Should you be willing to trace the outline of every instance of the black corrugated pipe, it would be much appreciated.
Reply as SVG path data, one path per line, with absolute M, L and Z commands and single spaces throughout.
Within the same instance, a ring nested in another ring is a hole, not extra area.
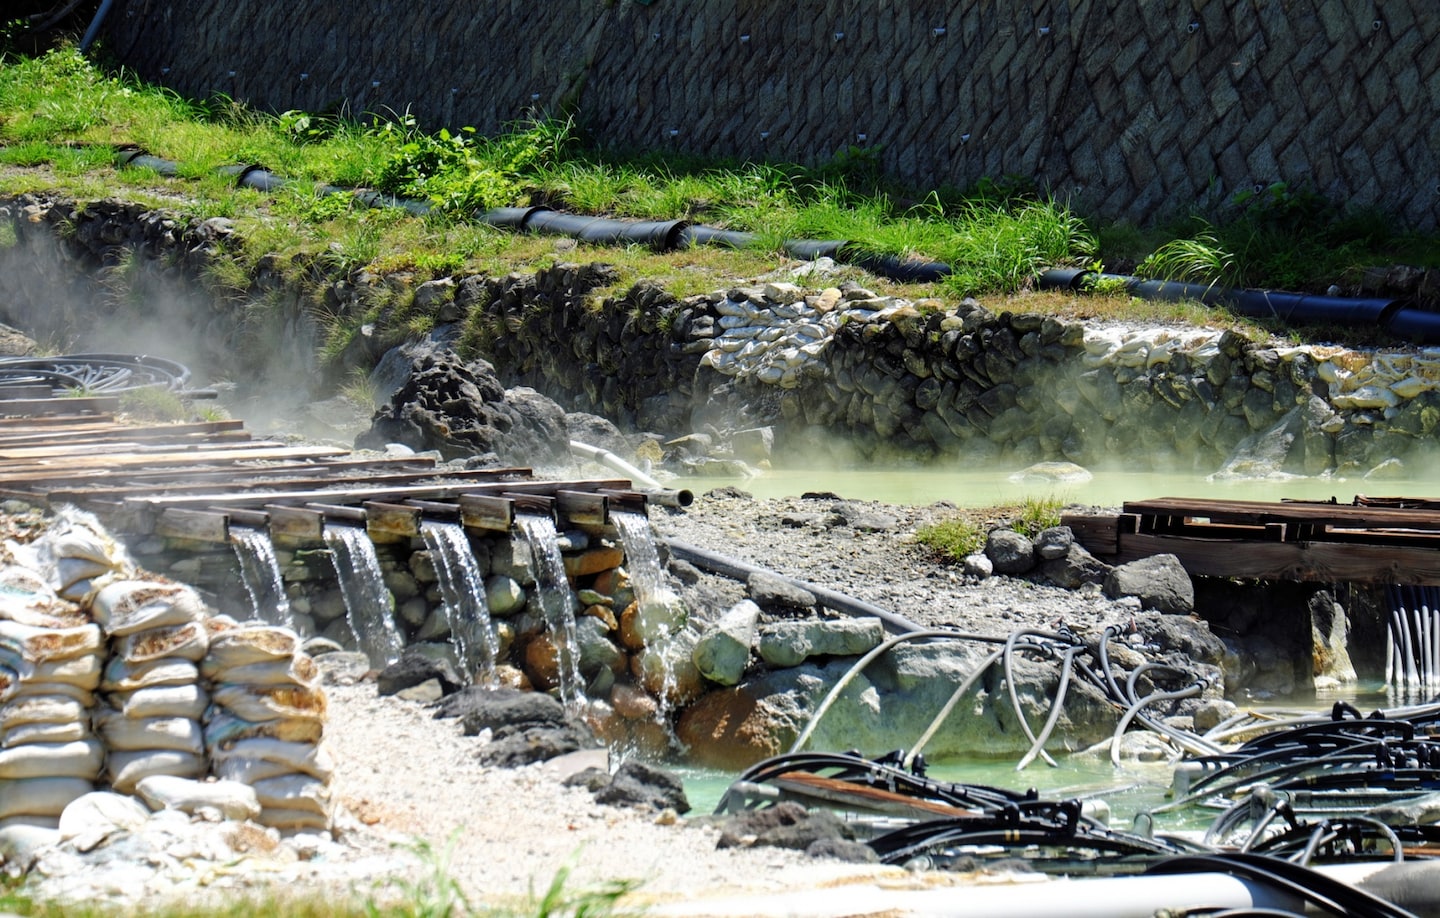
M 137 148 L 118 150 L 114 160 L 117 167 L 133 167 L 148 168 L 161 175 L 173 177 L 178 174 L 177 163 L 152 156 Z
M 739 249 L 751 246 L 758 240 L 758 236 L 750 232 L 727 230 L 700 225 L 691 225 L 686 227 L 684 235 L 686 244 L 707 244 Z
M 874 274 L 904 283 L 933 283 L 938 282 L 952 273 L 951 265 L 941 262 L 904 260 L 892 255 L 852 254 L 847 251 L 842 253 L 844 261 L 862 268 Z
M 809 260 L 814 260 L 824 257 L 840 260 L 843 250 L 850 244 L 848 240 L 819 240 L 800 239 L 782 241 L 782 250 L 794 257 Z
M 645 221 L 633 222 L 539 209 L 525 218 L 523 226 L 528 231 L 567 235 L 595 244 L 645 244 L 658 251 L 670 251 L 680 246 L 687 221 Z
M 1345 325 L 1378 328 L 1411 337 L 1423 335 L 1429 340 L 1440 340 L 1440 315 L 1432 322 L 1411 314 L 1416 310 L 1403 309 L 1402 301 L 1392 298 L 1352 298 L 1246 288 L 1223 288 L 1219 286 L 1156 280 L 1070 268 L 1055 268 L 1041 273 L 1038 284 L 1043 289 L 1087 290 L 1104 281 L 1123 283 L 1127 292 L 1143 298 L 1168 301 L 1195 300 L 1206 304 L 1223 306 L 1240 315 L 1255 318 L 1271 318 L 1298 324 L 1308 323 Z
M 505 207 L 492 209 L 478 215 L 478 219 L 490 226 L 512 229 L 518 231 L 524 230 L 528 221 L 533 215 L 551 209 L 541 206 L 531 207 Z

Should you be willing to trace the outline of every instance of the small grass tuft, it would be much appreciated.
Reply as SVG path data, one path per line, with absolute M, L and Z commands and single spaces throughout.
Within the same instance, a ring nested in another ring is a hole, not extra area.
M 918 529 L 914 537 L 917 542 L 927 547 L 944 559 L 957 562 L 983 548 L 986 538 L 986 531 L 975 522 L 962 516 L 956 516 Z
M 1060 511 L 1064 503 L 1058 496 L 1036 497 L 1028 497 L 1023 500 L 1018 513 L 1012 522 L 1012 528 L 1032 539 L 1045 529 L 1060 526 Z

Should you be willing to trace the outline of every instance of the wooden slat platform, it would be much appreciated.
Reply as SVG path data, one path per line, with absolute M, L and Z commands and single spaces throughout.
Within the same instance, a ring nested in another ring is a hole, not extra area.
M 1066 514 L 1061 523 L 1070 526 L 1080 544 L 1103 561 L 1118 564 L 1158 554 L 1174 554 L 1191 575 L 1321 582 L 1389 583 L 1440 585 L 1440 501 L 1423 498 L 1389 498 L 1378 500 L 1357 496 L 1352 503 L 1289 501 L 1276 502 L 1166 498 L 1125 502 L 1119 515 Z
M 46 506 L 72 504 L 95 512 L 119 533 L 153 534 L 179 542 L 228 542 L 231 527 L 269 527 L 274 535 L 291 542 L 321 541 L 326 520 L 364 524 L 373 538 L 408 538 L 418 533 L 422 515 L 456 519 L 473 528 L 489 530 L 525 503 L 587 525 L 604 521 L 609 493 L 633 494 L 629 479 L 610 478 L 581 482 L 536 481 L 529 467 L 463 470 L 438 465 L 433 457 L 358 457 L 341 447 L 292 445 L 274 440 L 252 439 L 240 420 L 130 426 L 112 416 L 119 399 L 44 398 L 27 390 L 0 397 L 0 496 Z

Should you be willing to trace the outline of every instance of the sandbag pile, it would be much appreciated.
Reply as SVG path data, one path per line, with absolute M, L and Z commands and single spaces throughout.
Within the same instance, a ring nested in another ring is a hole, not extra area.
M 93 732 L 90 714 L 102 673 L 105 645 L 102 633 L 77 605 L 59 597 L 41 575 L 25 567 L 9 566 L 0 569 L 0 827 L 20 824 L 54 828 L 65 805 L 93 790 L 102 769 L 104 748 Z
M 302 650 L 298 634 L 284 627 L 237 623 L 219 616 L 208 621 L 211 632 L 209 652 L 201 663 L 201 674 L 212 686 L 212 702 L 204 727 L 205 748 L 213 776 L 253 786 L 262 809 L 256 822 L 279 829 L 329 829 L 333 812 L 330 787 L 333 766 L 322 742 L 326 703 L 313 659 Z
M 209 647 L 209 634 L 205 625 L 206 606 L 192 588 L 181 584 L 123 579 L 101 587 L 91 603 L 91 616 L 111 641 L 111 654 L 101 685 L 103 703 L 96 709 L 95 724 L 107 750 L 106 776 L 114 791 L 131 795 L 141 780 L 158 775 L 195 779 L 206 773 L 201 721 L 210 699 L 200 680 L 199 663 Z

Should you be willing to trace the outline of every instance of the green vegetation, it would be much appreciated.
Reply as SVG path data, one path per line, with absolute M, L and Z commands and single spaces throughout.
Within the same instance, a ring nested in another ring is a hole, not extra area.
M 1236 195 L 1221 212 L 1156 228 L 1088 223 L 1063 205 L 1010 178 L 983 181 L 973 189 L 918 192 L 885 181 L 876 150 L 851 147 L 816 168 L 781 163 L 721 162 L 654 154 L 620 158 L 596 152 L 568 119 L 536 119 L 489 138 L 469 128 L 429 130 L 408 113 L 344 118 L 297 111 L 263 115 L 221 95 L 201 102 L 105 72 L 73 49 L 63 48 L 35 57 L 0 57 L 0 195 L 49 190 L 83 202 L 117 194 L 196 218 L 223 216 L 236 223 L 234 266 L 215 275 L 216 290 L 243 292 L 256 263 L 267 256 L 300 290 L 339 274 L 411 272 L 419 279 L 465 273 L 503 274 L 575 259 L 573 240 L 515 235 L 477 223 L 475 212 L 499 206 L 538 204 L 627 219 L 681 219 L 750 232 L 758 244 L 744 251 L 705 247 L 661 254 L 631 245 L 594 254 L 619 268 L 618 291 L 641 279 L 657 281 L 677 296 L 718 289 L 773 269 L 782 239 L 843 239 L 854 252 L 950 264 L 954 272 L 940 284 L 905 286 L 866 276 L 862 281 L 880 292 L 914 296 L 1034 296 L 1035 277 L 1046 267 L 1072 265 L 1204 283 L 1314 290 L 1353 283 L 1368 265 L 1440 265 L 1436 238 L 1398 233 L 1378 215 L 1348 213 L 1311 194 L 1280 184 Z M 1180 318 L 1212 324 L 1243 324 L 1217 310 L 1140 303 L 1111 283 L 1081 301 L 1069 294 L 1027 302 L 1026 310 L 1125 319 Z M 222 168 L 253 164 L 292 181 L 272 194 L 237 187 Z M 327 193 L 332 186 L 375 190 L 428 204 L 429 213 L 365 206 L 351 195 Z M 176 165 L 173 178 L 146 168 L 115 169 L 114 150 L 129 144 Z M 320 319 L 334 333 L 323 353 L 340 354 L 363 316 L 331 316 Z M 425 318 L 389 312 L 415 333 Z M 485 329 L 470 329 L 467 341 L 483 341 Z
M 1045 529 L 1060 525 L 1060 511 L 1064 503 L 1059 497 L 1047 496 L 1038 498 L 1028 497 L 1024 499 L 1012 523 L 1012 528 L 1032 539 Z
M 983 527 L 966 517 L 958 515 L 916 530 L 915 540 L 930 549 L 942 558 L 957 562 L 982 549 L 986 539 L 986 532 Z

